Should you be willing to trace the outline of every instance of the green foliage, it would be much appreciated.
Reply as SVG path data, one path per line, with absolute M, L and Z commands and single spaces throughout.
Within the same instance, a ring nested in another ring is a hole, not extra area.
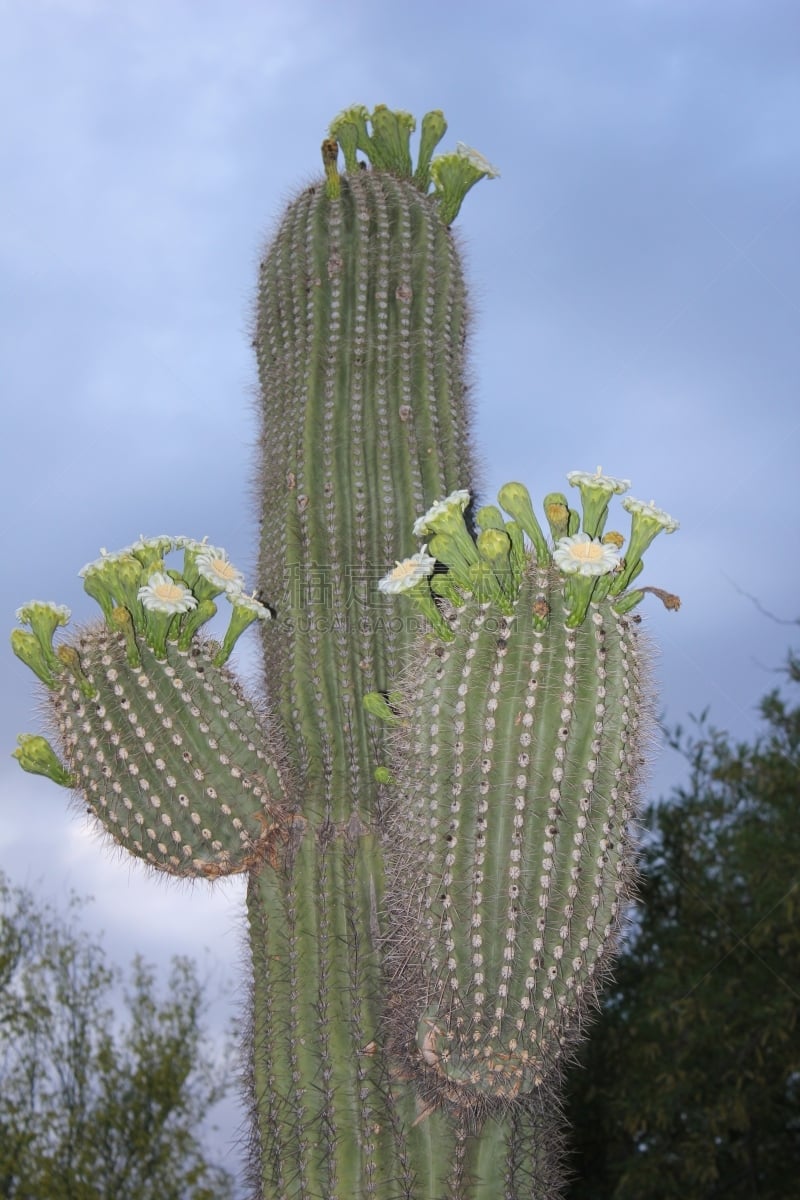
M 76 926 L 81 904 L 74 896 L 66 918 L 38 904 L 30 891 L 13 887 L 0 873 L 0 1196 L 13 1200 L 106 1200 L 224 1200 L 234 1194 L 231 1175 L 208 1161 L 198 1136 L 210 1109 L 225 1093 L 221 1067 L 213 1062 L 202 1029 L 202 987 L 188 958 L 174 958 L 164 998 L 158 996 L 153 970 L 137 957 L 124 983 L 125 1021 L 120 1025 L 113 1012 L 114 991 L 122 982 L 120 972 L 108 963 L 101 945 Z
M 641 896 L 634 935 L 616 970 L 617 983 L 607 997 L 604 1014 L 582 1056 L 587 1069 L 571 1076 L 571 1115 L 582 1160 L 569 1195 L 574 1200 L 626 1200 L 648 1196 L 689 1200 L 783 1200 L 796 1192 L 800 1169 L 800 827 L 797 816 L 800 775 L 800 710 L 774 690 L 760 704 L 766 731 L 750 744 L 737 744 L 702 720 L 693 737 L 677 729 L 671 743 L 688 758 L 689 782 L 647 813 Z M 787 675 L 792 684 L 800 683 L 800 660 L 790 657 Z

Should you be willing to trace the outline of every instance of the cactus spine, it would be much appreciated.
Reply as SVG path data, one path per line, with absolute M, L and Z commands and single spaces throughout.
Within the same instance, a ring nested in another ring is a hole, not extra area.
M 413 119 L 381 107 L 342 113 L 323 148 L 325 179 L 292 202 L 262 263 L 255 336 L 263 399 L 259 599 L 247 596 L 224 551 L 182 538 L 145 539 L 84 568 L 85 589 L 99 601 L 105 621 L 56 646 L 53 635 L 69 616 L 57 605 L 31 602 L 11 643 L 48 689 L 59 746 L 26 734 L 15 752 L 22 766 L 76 790 L 115 840 L 155 869 L 207 878 L 247 870 L 250 943 L 253 1141 L 250 1176 L 254 1197 L 355 1197 L 472 1200 L 556 1196 L 557 1085 L 563 1054 L 580 1026 L 613 942 L 631 871 L 628 827 L 642 744 L 642 697 L 632 607 L 643 595 L 630 589 L 648 541 L 671 519 L 639 504 L 623 560 L 620 534 L 602 535 L 609 496 L 623 485 L 598 474 L 573 479 L 583 495 L 583 524 L 557 492 L 544 502 L 555 551 L 544 537 L 524 487 L 509 484 L 499 498 L 511 521 L 492 505 L 478 511 L 478 534 L 465 519 L 472 473 L 463 361 L 467 319 L 465 287 L 450 228 L 466 191 L 494 168 L 468 148 L 432 157 L 446 127 L 440 112 L 423 119 L 416 168 L 408 151 Z M 225 664 L 237 637 L 254 620 L 262 626 L 267 704 L 246 697 Z M 230 628 L 219 647 L 201 631 L 221 600 L 231 605 Z M 403 560 L 419 512 L 414 532 L 428 540 L 418 554 Z M 400 590 L 417 605 L 399 614 L 391 594 Z

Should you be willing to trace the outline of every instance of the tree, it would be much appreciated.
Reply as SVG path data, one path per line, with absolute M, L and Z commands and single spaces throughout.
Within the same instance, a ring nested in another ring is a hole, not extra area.
M 137 956 L 124 983 L 125 1020 L 119 1024 L 112 1005 L 114 990 L 123 982 L 121 972 L 107 962 L 102 946 L 75 926 L 82 902 L 73 897 L 66 918 L 37 902 L 30 890 L 13 887 L 0 872 L 0 1196 L 17 1200 L 129 1200 L 225 1200 L 233 1195 L 232 1176 L 206 1159 L 198 1137 L 209 1110 L 226 1091 L 222 1068 L 212 1061 L 201 1024 L 203 1005 L 201 987 L 190 959 L 173 958 L 165 998 L 158 997 L 154 971 Z
M 702 720 L 694 737 L 677 729 L 671 743 L 684 752 L 690 767 L 689 782 L 646 813 L 640 904 L 602 1013 L 580 1055 L 586 1069 L 572 1071 L 570 1102 L 576 1151 L 570 1200 L 626 1200 L 644 1197 L 687 1200 L 783 1200 L 800 1192 L 800 712 L 774 691 L 760 703 L 766 731 L 751 744 L 736 744 Z M 800 683 L 800 660 L 790 656 L 787 673 L 792 684 Z

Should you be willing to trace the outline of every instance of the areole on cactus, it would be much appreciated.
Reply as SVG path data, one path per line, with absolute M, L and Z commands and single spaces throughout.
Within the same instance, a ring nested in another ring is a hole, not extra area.
M 546 536 L 523 485 L 507 484 L 494 505 L 475 508 L 464 358 L 469 306 L 451 225 L 469 188 L 497 170 L 467 146 L 436 156 L 447 123 L 439 111 L 422 119 L 416 165 L 411 155 L 412 116 L 383 107 L 348 109 L 334 121 L 323 147 L 324 178 L 290 203 L 262 262 L 254 336 L 262 395 L 259 599 L 221 548 L 178 536 L 143 538 L 80 572 L 103 617 L 70 635 L 66 608 L 34 601 L 20 609 L 11 644 L 47 692 L 54 745 L 41 735 L 22 735 L 15 753 L 22 767 L 71 789 L 119 845 L 156 871 L 208 879 L 245 871 L 252 966 L 250 1032 L 252 1150 L 247 1167 L 253 1197 L 489 1200 L 560 1195 L 558 1090 L 565 1055 L 584 1024 L 611 956 L 634 871 L 631 828 L 652 703 L 635 608 L 649 590 L 676 608 L 677 598 L 637 583 L 648 544 L 677 523 L 650 503 L 628 500 L 630 532 L 605 531 L 610 499 L 629 487 L 599 471 L 568 476 L 581 495 L 581 515 L 557 491 L 544 498 Z M 236 640 L 250 623 L 261 628 L 265 698 L 249 698 L 227 663 Z M 219 605 L 229 610 L 228 632 L 217 643 L 204 630 Z

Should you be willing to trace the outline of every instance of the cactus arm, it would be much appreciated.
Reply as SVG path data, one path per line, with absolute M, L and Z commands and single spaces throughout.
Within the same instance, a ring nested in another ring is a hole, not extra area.
M 191 621 L 199 601 L 176 569 L 174 579 L 143 566 L 129 550 L 113 556 L 88 574 L 88 591 L 103 594 L 109 621 L 93 623 L 56 649 L 50 644 L 55 628 L 48 615 L 67 613 L 58 606 L 32 602 L 18 614 L 42 642 L 50 673 L 46 696 L 64 763 L 54 753 L 43 759 L 44 739 L 24 740 L 17 755 L 25 769 L 36 769 L 81 792 L 86 805 L 113 840 L 152 867 L 174 875 L 213 878 L 289 859 L 306 825 L 298 810 L 280 733 L 270 715 L 258 710 L 223 663 L 217 644 L 198 635 L 189 650 L 180 650 L 181 626 Z M 231 596 L 231 632 L 245 620 L 270 614 L 249 597 Z M 159 588 L 178 597 L 178 609 L 149 608 L 136 597 L 149 591 L 157 578 Z M 124 596 L 136 613 L 137 634 L 130 610 L 108 598 Z M 168 539 L 166 550 L 179 548 Z
M 469 589 L 474 572 L 462 550 L 464 497 L 455 495 L 435 505 L 414 527 L 420 536 L 435 532 L 454 580 L 447 639 L 439 642 L 423 635 L 417 643 L 415 677 L 394 705 L 400 718 L 389 767 L 399 789 L 386 839 L 388 924 L 387 957 L 392 984 L 405 995 L 393 1009 L 394 1052 L 423 1074 L 442 1102 L 474 1114 L 490 1104 L 555 1093 L 565 1057 L 587 1018 L 617 941 L 621 904 L 629 895 L 633 861 L 629 827 L 640 779 L 640 764 L 651 714 L 641 679 L 645 653 L 633 619 L 618 612 L 606 581 L 625 570 L 617 547 L 583 534 L 562 538 L 550 552 L 538 537 L 513 601 L 513 612 L 504 614 L 505 594 L 497 602 L 477 599 Z M 506 485 L 501 498 L 535 535 L 539 526 L 522 485 Z M 583 498 L 595 528 L 601 528 L 610 493 L 625 489 L 592 479 L 591 490 L 604 493 L 601 512 L 595 494 Z M 635 549 L 639 508 L 634 504 L 630 545 Z M 408 589 L 415 597 L 425 581 Z

